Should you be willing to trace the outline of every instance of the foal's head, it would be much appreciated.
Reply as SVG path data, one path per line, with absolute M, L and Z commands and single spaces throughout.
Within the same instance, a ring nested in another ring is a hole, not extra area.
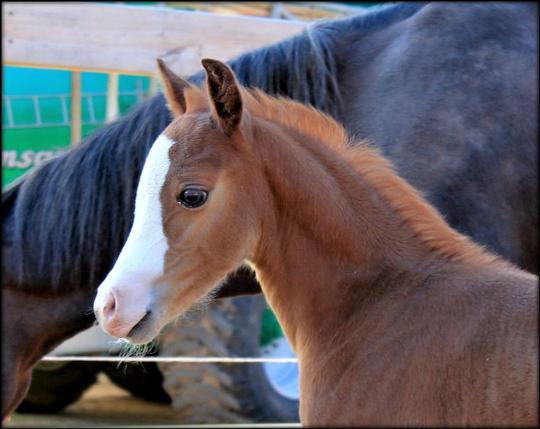
M 213 60 L 202 60 L 207 73 L 206 89 L 194 88 L 170 71 L 163 62 L 158 61 L 166 98 L 174 119 L 152 146 L 144 166 L 137 191 L 134 223 L 127 241 L 114 267 L 99 288 L 94 307 L 97 318 L 102 327 L 112 335 L 125 338 L 134 343 L 143 343 L 152 339 L 166 323 L 206 295 L 253 252 L 259 232 L 259 208 L 264 194 L 262 173 L 256 169 L 257 158 L 253 150 L 249 112 L 243 106 L 243 94 L 248 94 L 237 83 L 233 72 L 223 63 Z

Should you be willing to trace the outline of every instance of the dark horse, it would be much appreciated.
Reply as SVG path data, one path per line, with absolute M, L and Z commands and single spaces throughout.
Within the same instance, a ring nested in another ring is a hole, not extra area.
M 300 370 L 300 421 L 305 425 L 335 426 L 378 425 L 480 426 L 489 425 L 533 426 L 538 424 L 538 277 L 504 261 L 452 229 L 418 192 L 399 176 L 379 151 L 361 142 L 352 143 L 344 128 L 329 116 L 292 100 L 241 87 L 227 64 L 211 59 L 201 60 L 208 76 L 206 88 L 192 87 L 160 62 L 165 95 L 175 119 L 159 136 L 147 156 L 137 190 L 133 228 L 113 268 L 98 288 L 94 308 L 100 327 L 113 336 L 143 345 L 157 336 L 163 326 L 186 311 L 247 261 L 256 273 L 261 288 L 296 353 Z
M 320 23 L 297 37 L 244 55 L 230 63 L 242 84 L 261 88 L 270 94 L 283 94 L 312 105 L 341 121 L 354 138 L 369 138 L 391 159 L 400 174 L 425 195 L 453 227 L 523 268 L 537 273 L 538 236 L 537 161 L 538 148 L 537 87 L 537 5 L 508 3 L 442 3 L 426 4 L 387 5 L 362 16 Z M 23 399 L 29 385 L 32 368 L 42 356 L 64 340 L 94 323 L 91 307 L 97 287 L 114 264 L 132 224 L 136 185 L 149 148 L 171 119 L 162 95 L 157 95 L 117 121 L 95 132 L 84 144 L 34 170 L 2 194 L 2 360 L 2 417 L 9 415 Z M 259 291 L 251 277 L 244 273 L 231 279 L 221 288 L 218 297 Z M 203 72 L 189 79 L 200 84 Z

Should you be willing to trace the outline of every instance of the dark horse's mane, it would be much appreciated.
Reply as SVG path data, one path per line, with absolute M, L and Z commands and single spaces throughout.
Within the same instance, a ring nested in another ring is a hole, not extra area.
M 124 243 L 132 223 L 136 188 L 146 156 L 152 144 L 171 119 L 162 94 L 157 95 L 137 106 L 124 117 L 96 131 L 81 145 L 31 171 L 2 194 L 3 229 L 10 245 L 10 267 L 21 289 L 64 290 L 97 286 L 111 267 Z M 418 9 L 418 5 L 408 4 L 380 6 L 366 14 L 334 21 L 324 21 L 310 27 L 301 34 L 276 44 L 245 54 L 230 62 L 240 82 L 246 86 L 257 87 L 271 94 L 281 94 L 311 105 L 338 118 L 342 107 L 338 79 L 338 64 L 333 50 L 335 40 L 353 32 L 355 36 L 384 24 L 410 15 Z M 201 72 L 189 78 L 194 83 L 200 83 L 205 75 Z

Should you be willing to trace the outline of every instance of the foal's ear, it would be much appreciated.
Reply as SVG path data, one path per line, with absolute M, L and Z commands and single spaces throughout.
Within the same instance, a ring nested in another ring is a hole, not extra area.
M 240 89 L 233 72 L 227 65 L 219 61 L 210 59 L 203 59 L 202 64 L 207 73 L 207 85 L 212 107 L 212 113 L 222 131 L 228 136 L 232 135 L 239 125 L 242 117 L 242 102 L 240 93 Z
M 158 58 L 157 60 L 159 72 L 164 85 L 164 94 L 169 108 L 175 117 L 182 115 L 186 112 L 186 102 L 184 92 L 190 85 L 190 84 L 175 74 L 165 63 L 162 59 Z

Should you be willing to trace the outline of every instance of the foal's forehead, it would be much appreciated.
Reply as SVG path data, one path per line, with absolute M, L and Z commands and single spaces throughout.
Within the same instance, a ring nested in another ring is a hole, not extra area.
M 199 163 L 206 160 L 214 163 L 215 159 L 223 155 L 219 148 L 226 147 L 224 135 L 219 131 L 211 121 L 209 114 L 203 113 L 197 114 L 186 114 L 176 119 L 167 127 L 163 133 L 172 143 L 169 152 L 169 157 L 172 164 L 181 165 L 192 163 Z
M 175 143 L 175 146 L 189 147 L 192 146 L 197 145 L 209 124 L 208 115 L 202 114 L 187 114 L 174 119 L 164 131 L 163 134 L 168 138 Z
M 171 147 L 169 151 L 170 161 L 174 163 L 180 162 L 191 158 L 200 151 L 201 143 L 203 139 L 204 131 L 206 124 L 203 117 L 191 115 L 185 115 L 176 119 L 164 130 L 163 135 L 169 139 L 172 143 Z

